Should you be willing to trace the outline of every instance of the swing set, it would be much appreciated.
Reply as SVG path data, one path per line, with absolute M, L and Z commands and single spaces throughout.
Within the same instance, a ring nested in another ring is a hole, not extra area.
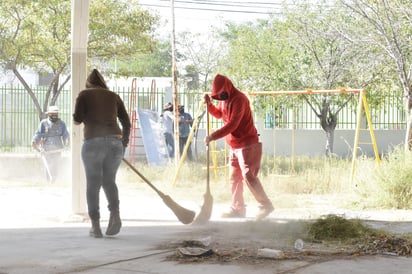
M 351 174 L 351 181 L 353 181 L 354 176 L 355 172 L 358 147 L 360 143 L 359 138 L 361 130 L 366 130 L 361 128 L 362 115 L 362 111 L 364 110 L 370 135 L 371 142 L 361 144 L 372 144 L 374 152 L 376 161 L 379 166 L 380 162 L 380 159 L 376 141 L 372 125 L 372 122 L 370 113 L 366 98 L 366 94 L 365 90 L 361 89 L 345 89 L 323 90 L 319 90 L 305 89 L 307 90 L 287 91 L 251 91 L 246 94 L 250 97 L 253 97 L 261 95 L 271 96 L 284 95 L 297 95 L 302 94 L 306 95 L 319 94 L 332 94 L 353 93 L 358 94 L 357 119 L 356 126 L 353 149 L 352 157 Z

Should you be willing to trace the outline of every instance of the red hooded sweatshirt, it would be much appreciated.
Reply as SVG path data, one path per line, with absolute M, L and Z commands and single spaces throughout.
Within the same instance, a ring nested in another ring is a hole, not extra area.
M 219 74 L 215 76 L 212 86 L 212 91 L 211 98 L 218 100 L 221 93 L 224 91 L 228 92 L 228 100 L 220 100 L 218 106 L 211 104 L 209 106 L 209 113 L 219 119 L 223 119 L 224 126 L 210 135 L 212 140 L 216 140 L 224 137 L 228 145 L 233 148 L 241 148 L 259 142 L 258 134 L 254 124 L 249 101 L 246 95 L 234 87 L 230 79 L 225 76 Z

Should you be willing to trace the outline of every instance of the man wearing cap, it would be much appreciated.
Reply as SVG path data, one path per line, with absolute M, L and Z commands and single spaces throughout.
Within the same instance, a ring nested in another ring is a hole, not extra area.
M 243 218 L 246 214 L 246 207 L 243 195 L 243 182 L 245 182 L 254 197 L 259 204 L 259 210 L 256 216 L 256 220 L 260 220 L 268 216 L 274 209 L 272 204 L 265 192 L 261 183 L 257 175 L 260 168 L 262 153 L 262 144 L 259 140 L 259 135 L 255 127 L 251 110 L 250 103 L 246 95 L 239 90 L 233 85 L 231 80 L 225 76 L 217 74 L 213 80 L 212 87 L 211 98 L 206 93 L 204 98 L 208 108 L 208 112 L 217 119 L 222 119 L 224 126 L 205 137 L 205 143 L 209 145 L 209 142 L 223 138 L 230 147 L 230 177 L 232 200 L 230 210 L 222 214 L 222 218 Z M 218 106 L 211 103 L 211 99 L 218 100 Z
M 165 104 L 163 108 L 163 112 L 164 111 L 162 115 L 164 128 L 164 136 L 167 149 L 168 149 L 169 157 L 172 158 L 174 157 L 174 136 L 173 138 L 174 130 L 174 120 L 173 105 L 170 101 L 169 103 Z
M 32 147 L 36 150 L 42 153 L 42 155 L 46 169 L 48 170 L 48 178 L 51 182 L 56 178 L 59 170 L 59 166 L 61 162 L 61 152 L 64 150 L 65 146 L 69 145 L 69 134 L 65 122 L 59 118 L 59 108 L 56 106 L 49 106 L 47 113 L 47 118 L 43 119 L 40 123 L 32 139 Z

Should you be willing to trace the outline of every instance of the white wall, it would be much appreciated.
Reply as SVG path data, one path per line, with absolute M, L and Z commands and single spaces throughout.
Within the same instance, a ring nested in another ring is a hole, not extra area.
M 258 128 L 260 139 L 263 145 L 263 153 L 266 155 L 291 156 L 291 155 L 300 156 L 304 155 L 309 156 L 320 156 L 325 155 L 326 136 L 323 130 L 304 130 L 278 129 L 274 131 L 270 129 L 262 129 Z M 405 134 L 405 130 L 375 130 L 374 133 L 379 153 L 379 155 L 384 155 L 391 151 L 397 146 L 403 146 Z M 340 157 L 347 158 L 352 158 L 355 134 L 355 130 L 336 130 L 334 141 L 334 153 Z M 371 158 L 375 156 L 370 136 L 369 131 L 361 131 L 359 139 L 357 156 L 365 155 Z M 203 147 L 202 144 L 205 134 L 205 130 L 199 130 L 197 141 L 198 141 L 199 147 Z M 221 149 L 224 145 L 223 140 L 218 140 L 217 147 Z
M 156 88 L 158 88 L 162 89 L 168 87 L 172 87 L 172 78 L 170 77 L 131 77 L 127 78 L 121 77 L 117 79 L 112 78 L 107 80 L 107 83 L 110 88 L 115 87 L 132 87 L 133 78 L 134 79 L 136 79 L 136 87 L 139 88 L 150 88 L 152 84 L 152 79 L 153 81 L 154 79 Z
M 259 131 L 265 153 L 271 155 L 280 155 L 284 156 L 297 155 L 320 156 L 325 154 L 326 136 L 323 130 L 301 130 L 279 129 L 277 130 L 261 130 Z M 405 130 L 398 130 L 394 131 L 386 130 L 375 130 L 374 133 L 377 146 L 380 155 L 389 153 L 395 146 L 401 146 L 404 144 Z M 341 157 L 352 157 L 355 135 L 355 130 L 336 130 L 334 141 L 334 153 Z M 374 157 L 374 152 L 369 131 L 362 131 L 359 137 L 357 156 L 364 155 Z
M 0 86 L 5 85 L 19 85 L 20 83 L 16 76 L 14 74 L 11 70 L 6 70 L 8 71 L 1 71 L 0 74 Z M 20 73 L 25 80 L 29 86 L 37 86 L 39 82 L 39 78 L 37 73 L 32 72 L 34 71 L 27 70 L 23 70 L 25 71 L 20 71 Z

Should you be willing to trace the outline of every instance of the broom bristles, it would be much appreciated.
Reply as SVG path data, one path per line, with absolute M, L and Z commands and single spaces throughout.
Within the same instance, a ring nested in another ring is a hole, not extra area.
M 213 208 L 213 196 L 209 193 L 211 192 L 207 192 L 204 196 L 204 204 L 203 204 L 199 213 L 195 220 L 194 220 L 192 224 L 197 225 L 202 225 L 206 223 L 210 220 Z
M 195 212 L 182 207 L 173 200 L 170 196 L 166 195 L 165 194 L 162 198 L 164 202 L 174 213 L 178 219 L 178 220 L 184 224 L 190 224 L 193 220 L 195 216 Z

